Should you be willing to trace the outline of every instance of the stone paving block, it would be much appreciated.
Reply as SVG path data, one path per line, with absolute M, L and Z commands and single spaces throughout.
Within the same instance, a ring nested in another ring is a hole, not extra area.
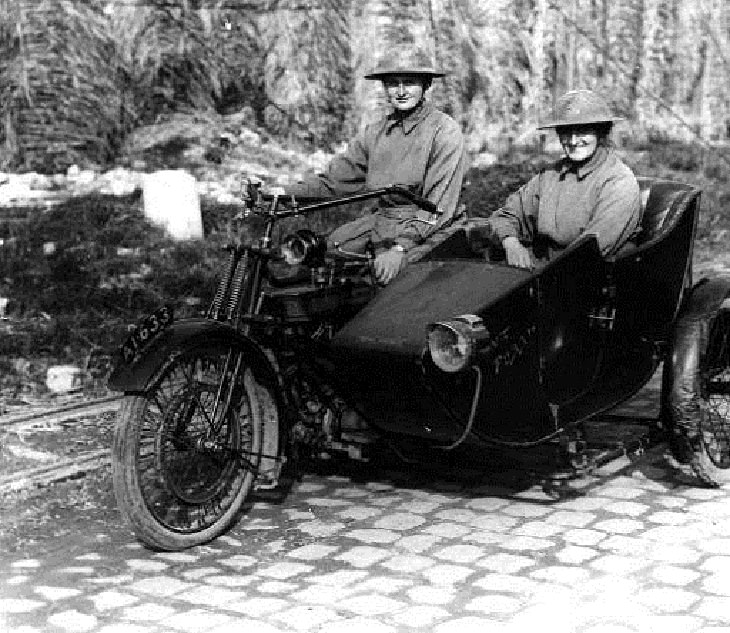
M 355 567 L 369 567 L 390 556 L 389 550 L 368 546 L 358 546 L 349 549 L 336 557 L 336 559 L 344 561 Z
M 240 574 L 230 575 L 222 575 L 206 576 L 202 579 L 206 584 L 220 587 L 237 588 L 249 586 L 256 580 L 254 576 L 246 575 L 246 571 Z
M 298 589 L 299 585 L 295 583 L 276 581 L 269 581 L 265 582 L 257 583 L 256 588 L 259 593 L 284 594 L 288 594 Z
M 175 609 L 169 606 L 156 603 L 145 602 L 147 603 L 140 604 L 124 609 L 121 613 L 122 618 L 135 621 L 152 622 L 158 621 L 169 617 L 176 613 Z
M 589 566 L 596 570 L 608 573 L 622 575 L 638 571 L 648 566 L 649 562 L 636 557 L 613 555 L 604 555 L 591 561 Z
M 195 604 L 211 607 L 221 607 L 229 603 L 244 600 L 247 594 L 242 591 L 234 591 L 222 587 L 198 586 L 191 590 L 175 595 L 176 599 Z
M 501 547 L 505 549 L 522 552 L 535 551 L 539 551 L 549 549 L 555 545 L 555 541 L 548 539 L 525 536 L 515 536 L 514 538 L 506 539 L 501 543 Z
M 562 510 L 558 510 L 543 519 L 547 524 L 551 524 L 579 528 L 584 528 L 596 520 L 596 514 L 592 512 L 585 512 Z
M 432 558 L 414 554 L 410 555 L 404 555 L 394 556 L 380 563 L 386 568 L 396 572 L 409 573 L 417 572 L 435 564 Z
M 695 607 L 694 612 L 696 615 L 710 620 L 715 624 L 722 624 L 726 626 L 730 626 L 730 597 L 722 596 L 716 597 L 704 597 Z
M 416 553 L 424 552 L 432 547 L 442 539 L 438 535 L 421 534 L 417 534 L 403 537 L 394 543 L 397 548 L 411 552 Z
M 198 567 L 191 569 L 186 569 L 185 571 L 181 572 L 181 576 L 187 580 L 198 580 L 207 576 L 208 576 L 220 573 L 220 569 L 216 567 Z
M 542 583 L 527 577 L 508 574 L 494 573 L 490 573 L 470 582 L 471 586 L 479 588 L 489 592 L 499 592 L 520 594 L 523 598 L 528 596 L 543 587 Z
M 271 615 L 271 619 L 277 623 L 280 622 L 288 628 L 303 631 L 321 627 L 324 623 L 342 619 L 337 611 L 320 606 L 305 605 L 307 606 L 299 606 L 276 613 Z
M 412 514 L 430 514 L 443 505 L 443 504 L 437 502 L 424 500 L 412 500 L 401 504 L 395 509 Z
M 709 593 L 725 596 L 730 596 L 730 569 L 725 569 L 712 574 L 706 577 L 701 583 L 702 590 Z
M 481 530 L 500 532 L 505 532 L 509 530 L 519 523 L 518 518 L 496 514 L 488 515 L 475 516 L 469 523 L 472 526 Z
M 110 590 L 88 596 L 86 598 L 92 602 L 96 611 L 104 611 L 128 606 L 134 604 L 139 601 L 139 597 L 113 590 Z
M 159 622 L 164 626 L 187 633 L 203 633 L 208 631 L 213 628 L 228 626 L 231 631 L 235 625 L 235 618 L 224 614 L 206 610 L 189 610 L 169 617 Z
M 366 543 L 377 544 L 387 544 L 392 543 L 402 537 L 399 533 L 391 530 L 368 528 L 364 528 L 360 529 L 354 529 L 347 532 L 344 536 Z
M 383 514 L 383 510 L 380 508 L 374 508 L 370 506 L 352 506 L 337 513 L 337 515 L 343 519 L 349 519 L 357 521 L 361 521 L 373 517 L 378 516 Z
M 592 527 L 597 530 L 601 530 L 610 534 L 627 534 L 641 530 L 644 526 L 643 522 L 631 519 L 609 519 L 607 520 L 599 521 L 593 524 Z
M 158 597 L 169 596 L 188 590 L 192 589 L 195 585 L 191 583 L 184 582 L 172 576 L 158 576 L 150 578 L 145 578 L 137 581 L 128 586 L 129 589 L 140 593 Z
M 157 558 L 170 563 L 194 563 L 200 560 L 200 556 L 196 554 L 185 552 L 160 552 L 155 554 L 155 558 Z M 233 543 L 237 543 L 239 547 L 241 542 L 224 535 L 224 536 L 219 537 L 219 541 L 230 545 Z
M 513 597 L 496 594 L 488 594 L 471 599 L 464 605 L 464 609 L 468 611 L 479 611 L 486 614 L 510 614 L 514 613 L 520 609 L 522 605 L 522 601 Z
M 441 607 L 431 606 L 419 606 L 411 606 L 402 612 L 394 614 L 392 618 L 397 625 L 411 629 L 416 629 L 429 630 L 437 621 L 446 619 L 450 616 L 449 612 Z
M 506 628 L 504 624 L 496 619 L 477 617 L 463 617 L 452 619 L 443 623 L 438 624 L 433 628 L 433 633 L 504 633 Z
M 523 502 L 519 503 L 511 503 L 501 509 L 501 512 L 508 515 L 523 518 L 533 518 L 542 517 L 554 511 L 554 508 L 549 506 L 532 503 Z
M 433 584 L 443 584 L 447 585 L 462 582 L 476 571 L 468 567 L 456 565 L 436 565 L 422 571 L 420 574 Z
M 643 514 L 649 510 L 649 506 L 643 503 L 638 503 L 631 501 L 622 501 L 605 504 L 604 509 L 605 511 L 617 514 L 633 517 L 637 517 Z
M 587 528 L 576 528 L 566 532 L 561 536 L 564 540 L 570 543 L 581 546 L 594 546 L 607 538 L 606 533 L 598 530 Z
M 434 513 L 434 518 L 444 521 L 459 523 L 469 523 L 479 517 L 474 511 L 461 508 L 450 508 Z
M 577 585 L 588 580 L 591 575 L 589 571 L 585 569 L 573 566 L 556 566 L 549 566 L 534 570 L 530 572 L 530 577 L 536 579 L 534 580 L 571 585 Z
M 700 573 L 691 569 L 669 565 L 661 565 L 651 569 L 651 577 L 658 582 L 669 585 L 684 586 L 688 585 L 696 580 L 700 577 Z
M 338 570 L 338 571 L 322 574 L 311 575 L 306 578 L 307 582 L 340 588 L 349 584 L 357 582 L 368 576 L 368 572 L 360 570 Z
M 548 523 L 544 521 L 531 521 L 522 524 L 514 529 L 514 534 L 525 536 L 531 536 L 541 538 L 549 538 L 565 531 L 565 526 L 559 523 L 555 524 Z
M 347 618 L 323 624 L 316 633 L 398 633 L 396 629 L 392 626 L 373 618 L 357 617 L 355 618 Z
M 287 553 L 288 556 L 302 560 L 313 561 L 324 559 L 330 557 L 332 554 L 340 549 L 338 546 L 332 546 L 321 544 L 310 544 L 294 549 Z
M 599 552 L 594 549 L 587 547 L 573 545 L 569 545 L 555 552 L 556 559 L 561 563 L 568 564 L 579 565 L 599 555 Z
M 484 552 L 482 548 L 471 545 L 453 545 L 438 549 L 432 555 L 441 560 L 448 561 L 454 563 L 471 563 L 483 556 Z
M 492 571 L 508 574 L 513 573 L 519 573 L 522 569 L 536 565 L 537 560 L 529 557 L 515 554 L 500 553 L 488 556 L 478 561 L 477 566 L 488 569 Z
M 351 505 L 351 502 L 345 500 L 328 497 L 310 497 L 305 499 L 305 502 L 311 506 L 317 507 L 338 508 Z
M 149 628 L 146 626 L 127 623 L 118 623 L 104 626 L 96 632 L 99 633 L 149 633 Z
M 97 626 L 98 621 L 95 616 L 82 613 L 73 609 L 53 614 L 46 621 L 51 625 L 73 633 L 84 633 L 93 629 Z
M 705 553 L 715 555 L 730 555 L 730 538 L 716 538 L 712 539 L 705 539 L 698 541 L 697 545 L 696 545 L 699 550 Z
M 358 615 L 365 616 L 374 616 L 401 611 L 406 607 L 406 603 L 393 599 L 381 594 L 374 593 L 359 595 L 345 598 L 339 602 L 338 607 L 342 609 L 346 609 Z
M 289 602 L 285 600 L 277 598 L 252 597 L 238 602 L 234 601 L 226 605 L 226 610 L 240 613 L 253 618 L 260 618 L 269 614 L 282 611 L 290 606 Z
M 556 510 L 567 511 L 592 512 L 601 508 L 606 502 L 606 500 L 598 496 L 584 496 L 571 499 L 565 500 L 556 505 Z
M 343 530 L 346 526 L 344 523 L 335 521 L 327 522 L 320 520 L 314 520 L 297 525 L 297 529 L 314 537 L 326 537 L 331 536 Z
M 300 563 L 286 562 L 281 562 L 270 565 L 257 571 L 257 575 L 278 580 L 286 580 L 299 575 L 307 573 L 316 568 L 313 565 Z
M 509 504 L 509 500 L 493 497 L 484 497 L 471 500 L 466 503 L 466 507 L 478 512 L 494 512 L 499 510 Z
M 676 613 L 685 612 L 696 602 L 701 598 L 695 593 L 681 589 L 669 587 L 662 587 L 660 588 L 653 588 L 641 591 L 636 595 L 636 599 L 656 612 L 663 613 Z
M 400 531 L 405 531 L 410 530 L 421 525 L 425 522 L 424 518 L 418 515 L 411 513 L 396 512 L 377 520 L 374 524 L 374 528 L 378 529 Z
M 472 531 L 470 527 L 457 523 L 447 522 L 438 522 L 427 526 L 421 530 L 425 533 L 444 538 L 460 538 Z
M 373 592 L 390 595 L 400 593 L 406 588 L 413 584 L 413 580 L 400 578 L 389 577 L 385 575 L 377 576 L 370 576 L 360 582 L 356 583 L 350 587 L 354 593 L 363 592 Z
M 46 600 L 51 601 L 63 600 L 78 595 L 82 592 L 77 589 L 64 587 L 48 586 L 41 585 L 34 587 L 34 592 Z
M 702 571 L 715 572 L 722 572 L 730 569 L 730 556 L 710 556 L 699 567 Z
M 228 556 L 225 558 L 220 560 L 219 563 L 225 566 L 233 569 L 240 570 L 252 567 L 257 563 L 257 559 L 251 556 L 243 555 L 235 555 L 233 556 Z
M 456 591 L 453 587 L 446 585 L 440 585 L 430 584 L 428 585 L 419 585 L 412 587 L 406 591 L 407 596 L 415 603 L 419 603 L 435 605 L 446 605 L 452 602 L 456 596 Z
M 165 562 L 145 559 L 132 559 L 125 562 L 132 570 L 141 572 L 154 573 L 166 570 L 169 566 Z
M 683 525 L 692 519 L 687 512 L 679 511 L 671 511 L 665 510 L 663 511 L 653 512 L 643 517 L 644 520 L 653 523 L 667 525 Z
M 36 600 L 16 598 L 0 598 L 0 614 L 17 614 L 28 613 L 45 606 L 46 603 Z

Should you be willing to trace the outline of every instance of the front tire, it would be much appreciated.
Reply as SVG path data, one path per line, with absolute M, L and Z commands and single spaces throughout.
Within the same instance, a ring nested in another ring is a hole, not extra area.
M 224 532 L 235 520 L 253 486 L 261 459 L 262 429 L 261 408 L 257 400 L 257 387 L 251 371 L 246 367 L 242 351 L 223 342 L 189 348 L 176 355 L 145 393 L 125 396 L 119 412 L 113 440 L 112 461 L 112 479 L 118 506 L 141 542 L 154 549 L 173 551 L 187 548 L 207 542 Z
M 689 464 L 697 478 L 707 487 L 718 487 L 730 483 L 730 311 L 722 310 L 713 314 L 700 314 L 681 320 L 676 328 L 672 358 L 666 360 L 664 371 L 664 419 L 668 427 L 670 447 L 678 461 Z

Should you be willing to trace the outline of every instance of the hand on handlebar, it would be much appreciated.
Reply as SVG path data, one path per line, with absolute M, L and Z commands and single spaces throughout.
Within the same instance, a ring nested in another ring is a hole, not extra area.
M 511 236 L 506 238 L 501 242 L 506 254 L 507 264 L 521 268 L 534 269 L 534 263 L 530 251 L 524 246 L 520 242 L 516 237 Z
M 374 263 L 374 267 L 377 280 L 383 284 L 387 284 L 394 279 L 405 266 L 407 262 L 405 252 L 394 248 L 392 248 L 376 256 Z

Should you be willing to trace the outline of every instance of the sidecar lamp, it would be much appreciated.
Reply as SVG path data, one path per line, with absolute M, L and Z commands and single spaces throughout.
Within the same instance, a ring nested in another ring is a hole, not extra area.
M 477 341 L 486 330 L 480 318 L 470 315 L 465 315 L 448 321 L 434 323 L 429 326 L 427 336 L 429 352 L 434 363 L 440 370 L 449 373 L 456 373 L 469 366 L 475 351 Z

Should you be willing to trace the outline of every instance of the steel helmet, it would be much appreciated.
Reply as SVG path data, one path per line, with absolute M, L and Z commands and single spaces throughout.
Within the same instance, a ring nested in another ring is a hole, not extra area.
M 612 122 L 623 120 L 623 118 L 614 116 L 605 100 L 591 90 L 574 90 L 563 94 L 557 101 L 555 106 L 552 120 L 539 125 L 537 129 L 545 129 L 558 127 Z
M 413 44 L 402 44 L 391 47 L 376 65 L 372 71 L 363 76 L 367 79 L 381 79 L 386 76 L 396 74 L 419 75 L 430 77 L 441 77 L 446 74 L 435 68 L 430 56 L 421 48 Z

